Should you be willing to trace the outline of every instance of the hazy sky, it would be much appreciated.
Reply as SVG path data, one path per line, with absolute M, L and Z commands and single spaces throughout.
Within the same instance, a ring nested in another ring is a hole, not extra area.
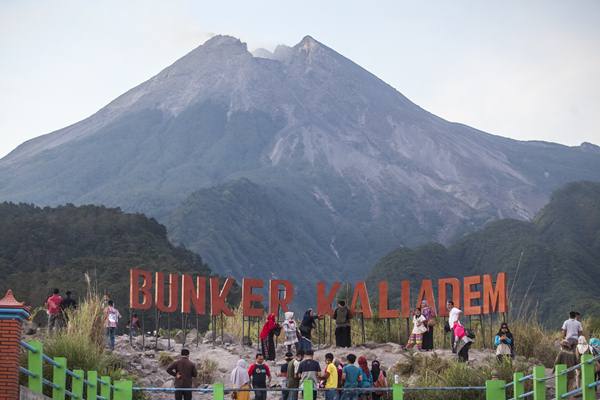
M 215 33 L 234 35 L 247 42 L 250 49 L 261 47 L 272 48 L 279 43 L 294 45 L 308 34 L 373 72 L 419 105 L 448 120 L 461 122 L 489 132 L 524 140 L 538 139 L 576 145 L 586 140 L 600 145 L 600 1 L 522 1 L 340 1 L 182 1 L 50 1 L 0 0 L 0 158 L 26 139 L 56 130 L 85 118 L 125 91 L 149 78 Z

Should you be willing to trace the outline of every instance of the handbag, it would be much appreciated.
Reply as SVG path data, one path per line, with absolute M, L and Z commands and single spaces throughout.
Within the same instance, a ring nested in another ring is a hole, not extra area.
M 497 347 L 496 351 L 496 355 L 511 355 L 512 351 L 511 347 L 508 344 L 504 343 L 500 343 Z

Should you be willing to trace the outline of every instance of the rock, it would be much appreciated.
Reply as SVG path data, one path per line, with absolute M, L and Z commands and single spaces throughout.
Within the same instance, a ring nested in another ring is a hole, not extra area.
M 173 339 L 174 339 L 175 343 L 179 344 L 183 344 L 185 342 L 186 338 L 182 330 L 179 330 L 175 335 Z
M 244 346 L 252 346 L 253 344 L 252 339 L 250 337 L 246 336 L 244 336 L 242 342 Z
M 163 383 L 161 387 L 166 388 L 170 388 L 174 387 L 174 381 L 173 379 L 169 379 Z

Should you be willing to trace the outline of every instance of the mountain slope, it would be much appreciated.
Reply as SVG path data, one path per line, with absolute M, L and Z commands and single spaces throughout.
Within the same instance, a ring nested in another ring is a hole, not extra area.
M 133 88 L 90 117 L 74 125 L 24 143 L 0 161 L 0 199 L 48 205 L 93 203 L 121 207 L 127 211 L 143 212 L 166 224 L 174 239 L 203 255 L 216 271 L 236 271 L 267 278 L 278 271 L 295 271 L 298 260 L 307 259 L 306 271 L 316 279 L 329 277 L 329 270 L 341 268 L 340 275 L 353 276 L 399 245 L 415 245 L 432 240 L 446 243 L 496 218 L 530 218 L 545 204 L 552 190 L 571 180 L 600 180 L 600 154 L 593 145 L 570 147 L 540 142 L 521 142 L 492 135 L 436 117 L 416 105 L 377 77 L 309 36 L 293 47 L 279 46 L 273 54 L 262 50 L 254 57 L 238 39 L 217 35 L 141 85 Z M 254 235 L 250 223 L 228 231 L 227 218 L 241 218 L 254 207 L 264 212 L 248 219 L 271 218 L 274 208 L 291 219 L 269 225 L 271 240 L 291 236 L 294 240 L 279 243 L 282 257 L 275 257 L 267 245 L 249 248 L 245 239 Z M 245 196 L 229 202 L 213 201 L 223 187 L 242 185 L 241 177 L 256 185 L 263 194 L 247 193 L 272 205 L 271 209 L 246 203 Z M 216 233 L 206 235 L 207 226 Z M 190 213 L 195 219 L 181 218 Z
M 390 296 L 397 295 L 400 280 L 409 279 L 416 281 L 425 278 L 435 278 L 506 271 L 509 278 L 509 290 L 512 316 L 531 316 L 534 312 L 546 322 L 557 324 L 574 308 L 587 315 L 600 315 L 600 296 L 598 292 L 600 264 L 600 183 L 576 182 L 567 185 L 554 193 L 550 201 L 538 214 L 532 223 L 507 219 L 490 223 L 483 229 L 467 236 L 447 248 L 437 244 L 431 244 L 413 249 L 407 248 L 398 249 L 386 256 L 375 265 L 368 278 L 369 284 L 373 285 L 382 278 L 390 281 Z
M 139 267 L 149 271 L 187 272 L 205 276 L 213 275 L 210 270 L 200 257 L 189 251 L 169 243 L 166 236 L 166 229 L 155 221 L 139 214 L 126 214 L 117 209 L 92 206 L 77 207 L 70 205 L 54 208 L 41 208 L 23 204 L 0 203 L 0 292 L 4 293 L 9 287 L 17 294 L 19 299 L 35 306 L 42 304 L 51 289 L 57 287 L 63 290 L 72 290 L 76 296 L 84 296 L 87 291 L 84 274 L 88 274 L 101 293 L 108 293 L 125 316 L 129 301 L 129 268 Z M 147 315 L 147 322 L 152 319 L 152 315 Z

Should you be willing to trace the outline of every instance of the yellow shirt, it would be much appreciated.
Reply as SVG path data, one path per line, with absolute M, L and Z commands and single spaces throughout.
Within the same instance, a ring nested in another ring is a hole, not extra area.
M 333 363 L 328 363 L 327 366 L 326 371 L 329 375 L 329 376 L 326 382 L 325 387 L 326 389 L 337 388 L 338 386 L 338 374 L 337 369 Z

